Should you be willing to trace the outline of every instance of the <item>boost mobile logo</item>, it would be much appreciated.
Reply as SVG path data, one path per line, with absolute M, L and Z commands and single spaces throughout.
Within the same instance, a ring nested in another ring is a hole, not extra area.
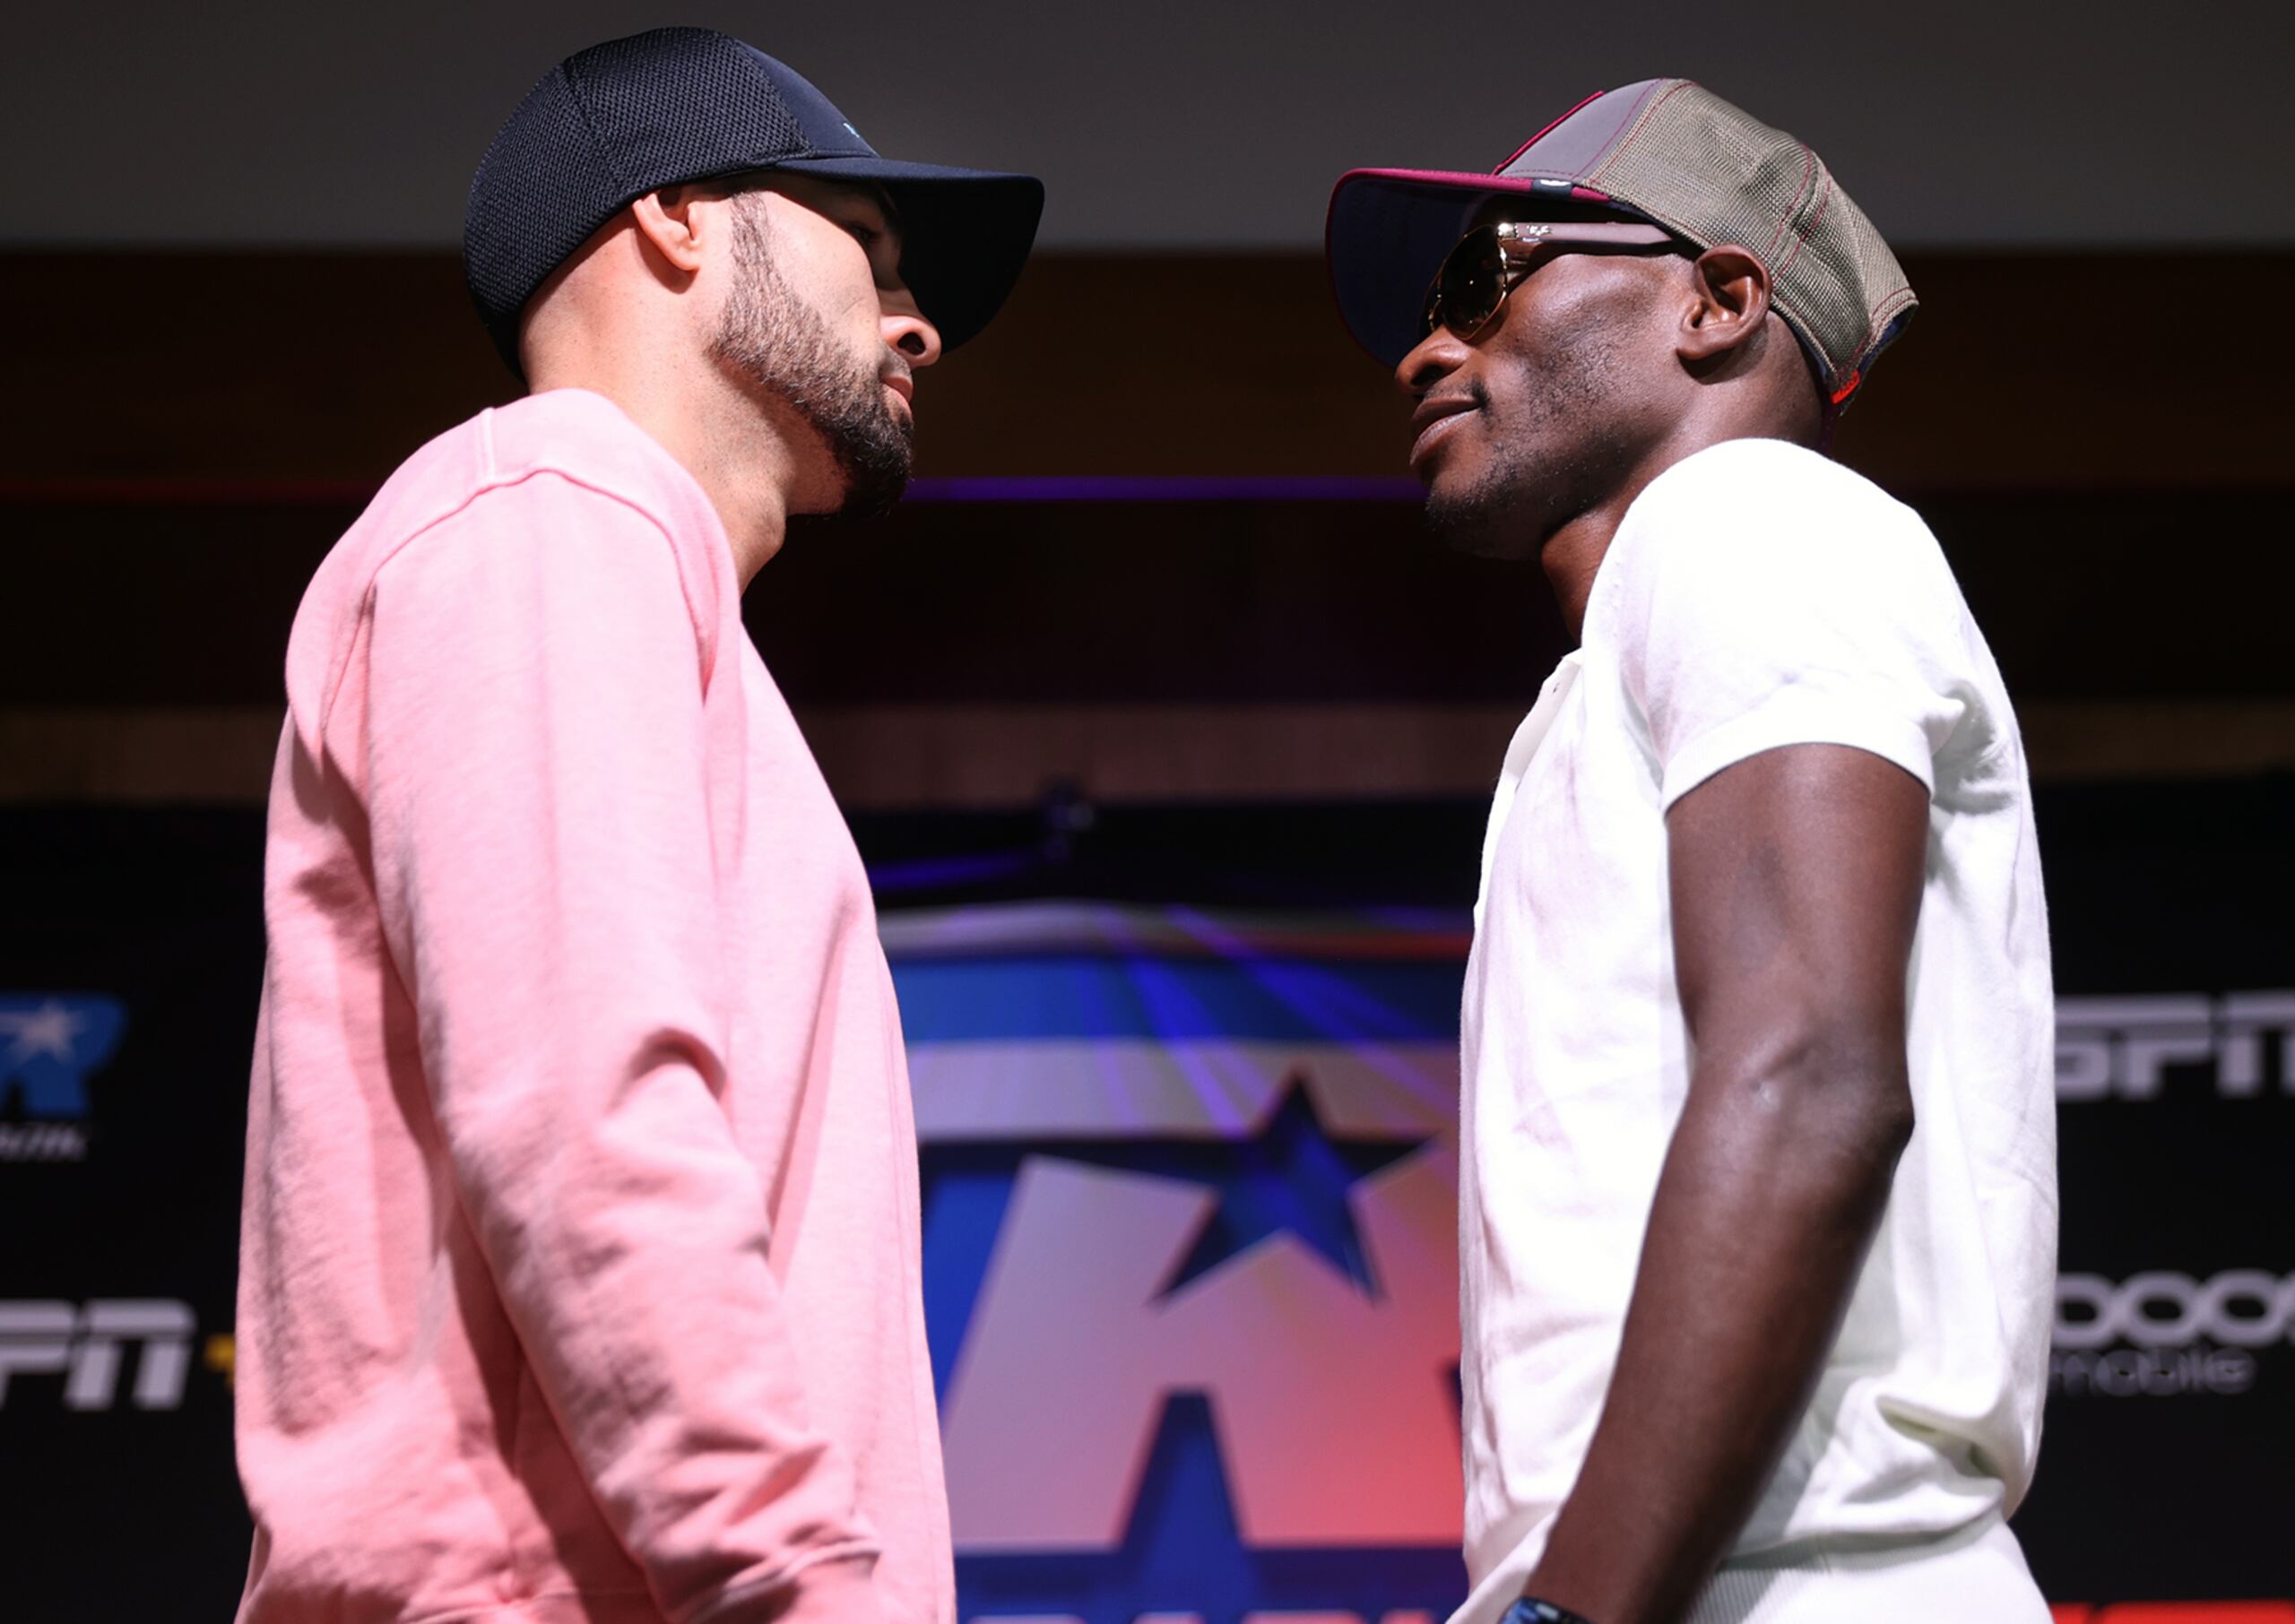
M 2118 1283 L 2091 1274 L 2066 1274 L 2058 1281 L 2050 1375 L 2051 1386 L 2068 1396 L 2174 1396 L 2200 1394 L 2230 1396 L 2249 1391 L 2256 1379 L 2259 1351 L 2295 1340 L 2295 1278 L 2257 1270 L 2230 1270 L 2202 1281 L 2179 1273 L 2145 1272 Z
M 167 1412 L 180 1407 L 189 1368 L 195 1322 L 190 1305 L 173 1300 L 106 1300 L 88 1302 L 83 1309 L 64 1301 L 0 1301 L 0 1409 L 17 1396 L 15 1377 L 63 1374 L 63 1405 L 74 1411 L 100 1412 L 114 1409 L 119 1397 L 126 1347 L 139 1347 L 130 1399 L 135 1409 Z
M 2141 1273 L 2118 1284 L 2095 1274 L 2066 1274 L 2058 1280 L 2055 1344 L 2060 1348 L 2091 1349 L 2126 1343 L 2145 1346 L 2185 1346 L 2204 1339 L 2245 1347 L 2264 1347 L 2289 1339 L 2295 1327 L 2295 1274 L 2282 1278 L 2259 1270 L 2235 1270 L 2220 1274 L 2203 1283 L 2184 1274 L 2164 1272 Z

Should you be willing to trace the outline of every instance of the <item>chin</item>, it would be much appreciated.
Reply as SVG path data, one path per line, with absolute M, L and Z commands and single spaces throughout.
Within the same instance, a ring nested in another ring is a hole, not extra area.
M 1536 557 L 1538 540 L 1531 527 L 1521 522 L 1525 505 L 1494 480 L 1470 482 L 1437 476 L 1430 486 L 1425 514 L 1430 529 L 1448 547 L 1473 557 L 1514 561 Z

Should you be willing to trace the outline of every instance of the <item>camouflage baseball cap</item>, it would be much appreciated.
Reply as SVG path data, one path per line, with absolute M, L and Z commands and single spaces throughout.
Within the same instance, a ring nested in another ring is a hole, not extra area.
M 1685 79 L 1650 79 L 1588 98 L 1541 131 L 1491 174 L 1396 169 L 1354 169 L 1338 182 L 1328 215 L 1327 250 L 1335 293 L 1350 331 L 1374 356 L 1392 367 L 1421 339 L 1425 289 L 1482 202 L 1494 194 L 1522 194 L 1524 219 L 1606 210 L 1651 220 L 1697 249 L 1734 243 L 1759 255 L 1771 272 L 1772 306 L 1800 340 L 1836 408 L 1854 396 L 1875 357 L 1901 331 L 1918 301 L 1883 238 L 1809 147 Z

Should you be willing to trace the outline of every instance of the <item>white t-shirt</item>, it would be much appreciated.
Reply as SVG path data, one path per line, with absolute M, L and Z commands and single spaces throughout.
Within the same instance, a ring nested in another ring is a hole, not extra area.
M 1489 1624 L 1518 1594 L 1582 1462 L 1609 1383 L 1656 1184 L 1690 1084 L 1691 1053 L 1676 979 L 1664 814 L 1675 800 L 1731 764 L 1775 747 L 1821 741 L 1867 749 L 1919 778 L 1932 794 L 1926 879 L 1909 974 L 1909 1064 L 1918 1123 L 1817 1393 L 1734 1551 L 1739 1556 L 1841 1535 L 1925 1536 L 2013 1508 L 2031 1481 L 2045 1387 L 2057 1230 L 2051 981 L 2044 902 L 2021 737 L 1997 669 L 1933 537 L 1916 514 L 1845 468 L 1784 442 L 1744 439 L 1710 447 L 1667 470 L 1633 502 L 1597 574 L 1580 650 L 1563 660 L 1511 745 L 1491 815 L 1463 1012 L 1461 1228 L 1466 1558 L 1473 1590 L 1459 1624 Z

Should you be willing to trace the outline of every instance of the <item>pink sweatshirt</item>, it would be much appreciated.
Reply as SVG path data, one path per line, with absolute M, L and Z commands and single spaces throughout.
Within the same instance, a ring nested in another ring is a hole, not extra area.
M 786 1620 L 950 1624 L 950 1543 L 922 1307 L 915 1148 L 897 1011 L 862 864 L 812 758 L 741 624 L 735 567 L 718 517 L 691 477 L 604 398 L 568 390 L 487 412 L 429 444 L 400 469 L 320 568 L 296 618 L 288 658 L 289 716 L 272 791 L 265 895 L 271 946 L 253 1075 L 238 1321 L 238 1450 L 257 1528 L 242 1621 L 608 1624 Z

